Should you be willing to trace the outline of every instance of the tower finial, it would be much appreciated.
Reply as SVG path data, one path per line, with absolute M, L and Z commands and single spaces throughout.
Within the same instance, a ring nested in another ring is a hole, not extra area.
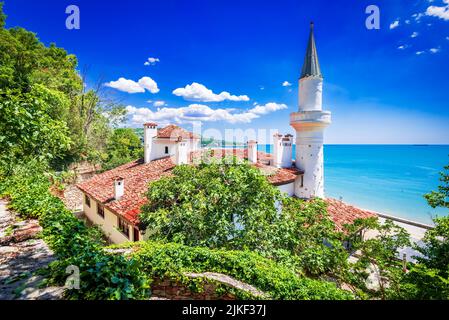
M 316 46 L 314 36 L 314 23 L 315 22 L 311 21 L 310 26 L 310 32 L 309 37 L 308 44 L 305 57 L 303 67 L 302 67 L 300 79 L 311 76 L 317 76 L 322 77 L 319 64 Z

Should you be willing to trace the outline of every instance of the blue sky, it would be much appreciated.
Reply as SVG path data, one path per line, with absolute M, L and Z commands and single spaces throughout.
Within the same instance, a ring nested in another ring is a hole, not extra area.
M 209 0 L 199 1 L 83 1 L 52 1 L 6 0 L 4 10 L 8 16 L 7 27 L 22 26 L 37 33 L 40 39 L 47 44 L 53 42 L 78 56 L 80 68 L 88 68 L 88 85 L 93 85 L 100 79 L 109 86 L 107 91 L 130 110 L 129 125 L 140 126 L 142 121 L 151 120 L 161 123 L 176 122 L 188 128 L 191 119 L 202 119 L 203 129 L 214 128 L 221 131 L 227 128 L 278 130 L 282 133 L 293 132 L 289 124 L 289 113 L 297 110 L 298 79 L 304 56 L 311 19 L 315 22 L 315 34 L 324 83 L 323 107 L 332 112 L 333 122 L 326 132 L 326 143 L 449 143 L 449 0 L 395 0 L 373 1 L 353 0 L 317 1 L 232 1 Z M 368 30 L 365 26 L 365 8 L 372 3 L 380 8 L 380 30 Z M 65 28 L 66 6 L 74 4 L 80 8 L 80 30 L 69 30 Z M 292 86 L 282 86 L 286 80 Z

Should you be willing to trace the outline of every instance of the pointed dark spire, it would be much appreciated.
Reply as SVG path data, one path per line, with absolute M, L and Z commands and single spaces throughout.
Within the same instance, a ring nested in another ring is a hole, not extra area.
M 300 79 L 310 76 L 318 76 L 322 77 L 322 76 L 319 64 L 314 35 L 313 31 L 314 27 L 314 23 L 312 21 L 310 24 L 310 32 L 307 49 L 301 73 Z

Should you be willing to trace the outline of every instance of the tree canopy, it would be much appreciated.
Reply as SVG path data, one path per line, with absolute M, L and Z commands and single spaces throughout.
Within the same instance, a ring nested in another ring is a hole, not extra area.
M 87 160 L 99 163 L 111 157 L 107 155 L 107 147 L 109 139 L 113 134 L 113 127 L 124 119 L 125 109 L 121 105 L 108 98 L 101 83 L 89 89 L 78 69 L 78 61 L 76 56 L 53 44 L 45 46 L 34 33 L 19 27 L 5 29 L 6 16 L 3 12 L 3 3 L 0 3 L 0 161 L 11 162 L 18 158 L 31 158 L 36 157 L 42 160 L 50 161 L 53 167 L 60 168 L 74 161 Z
M 173 241 L 194 246 L 200 245 L 209 247 L 250 248 L 267 249 L 273 235 L 272 226 L 280 219 L 274 202 L 280 199 L 280 192 L 270 185 L 266 178 L 261 175 L 258 169 L 254 168 L 247 164 L 238 164 L 231 161 L 226 164 L 213 163 L 194 166 L 178 166 L 173 171 L 173 176 L 163 178 L 152 183 L 147 193 L 148 203 L 144 208 L 140 217 L 142 225 L 150 230 L 152 238 Z

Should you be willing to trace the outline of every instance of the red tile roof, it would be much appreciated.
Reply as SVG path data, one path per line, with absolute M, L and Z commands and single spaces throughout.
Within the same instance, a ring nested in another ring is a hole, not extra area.
M 377 217 L 376 213 L 369 211 L 360 209 L 332 198 L 328 198 L 325 200 L 328 206 L 327 209 L 330 216 L 339 231 L 345 231 L 344 224 L 351 224 L 357 219 L 364 219 L 373 217 Z
M 197 138 L 198 140 L 199 136 L 192 133 L 178 126 L 174 125 L 169 125 L 163 128 L 162 128 L 157 131 L 157 138 L 168 138 L 176 140 L 179 138 L 190 139 Z
M 92 178 L 77 185 L 79 189 L 104 205 L 109 210 L 123 217 L 134 225 L 138 222 L 138 215 L 140 212 L 140 208 L 146 201 L 145 193 L 149 182 L 157 180 L 162 177 L 170 174 L 175 165 L 170 157 L 166 157 L 146 164 L 141 160 L 134 161 L 97 175 Z M 275 168 L 263 163 L 272 157 L 268 154 L 258 151 L 258 159 L 260 160 L 255 166 L 261 170 L 272 184 L 277 186 L 287 184 L 294 182 L 297 176 L 304 173 L 293 166 L 290 168 Z M 213 158 L 222 158 L 233 155 L 240 159 L 247 158 L 247 149 L 212 149 Z M 114 182 L 119 176 L 125 180 L 125 190 L 123 195 L 120 200 L 114 200 Z M 200 157 L 206 150 L 201 150 L 191 153 L 191 162 L 196 157 Z
M 113 212 L 122 216 L 131 223 L 136 223 L 140 208 L 146 201 L 144 194 L 147 190 L 147 186 L 149 182 L 160 179 L 162 176 L 169 175 L 173 167 L 175 166 L 170 157 L 166 157 L 146 164 L 141 160 L 134 161 L 97 175 L 77 185 L 79 189 L 101 203 L 108 209 Z M 125 179 L 125 189 L 124 194 L 119 201 L 114 199 L 114 181 L 118 175 Z
M 261 170 L 262 174 L 266 175 L 268 180 L 274 185 L 276 186 L 288 184 L 294 182 L 298 175 L 305 173 L 298 169 L 293 165 L 289 168 L 276 168 L 269 165 L 271 159 L 272 159 L 271 155 L 263 152 L 257 151 L 258 162 L 254 165 Z M 244 159 L 248 159 L 248 150 L 239 148 L 229 148 L 227 149 L 211 149 L 210 151 L 213 157 L 218 159 L 233 156 L 237 158 Z M 198 151 L 193 154 L 193 157 L 199 157 L 207 151 L 203 149 Z

